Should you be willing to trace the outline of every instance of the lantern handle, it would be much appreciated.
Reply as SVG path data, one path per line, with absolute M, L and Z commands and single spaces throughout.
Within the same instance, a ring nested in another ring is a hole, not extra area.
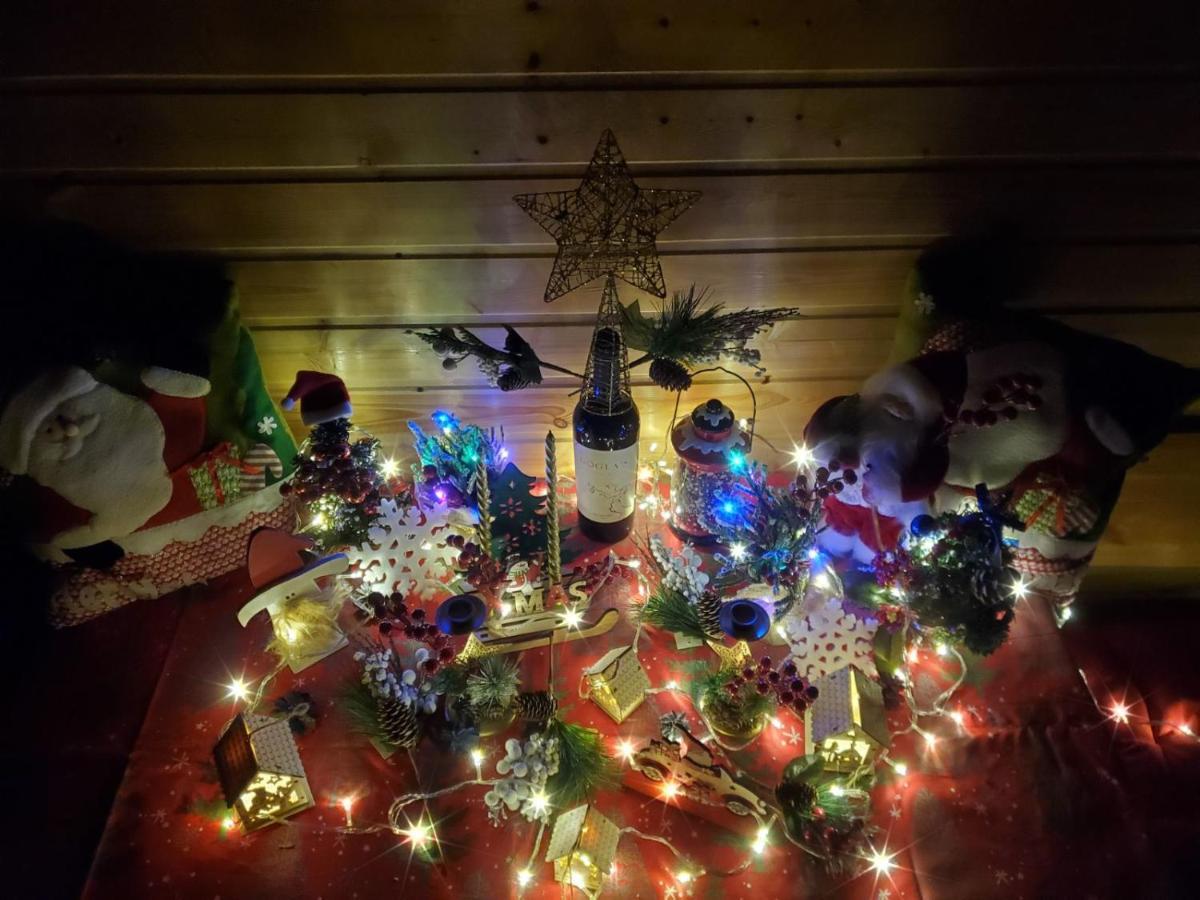
M 752 413 L 750 420 L 749 443 L 747 447 L 747 456 L 753 451 L 757 413 L 757 401 L 755 393 L 750 383 L 741 374 L 723 366 L 713 366 L 690 373 L 692 377 L 711 372 L 719 371 L 731 375 L 741 381 L 748 391 L 752 404 Z M 668 427 L 664 448 L 670 446 L 670 437 L 679 419 L 679 408 L 683 391 L 677 391 L 676 396 L 675 407 Z

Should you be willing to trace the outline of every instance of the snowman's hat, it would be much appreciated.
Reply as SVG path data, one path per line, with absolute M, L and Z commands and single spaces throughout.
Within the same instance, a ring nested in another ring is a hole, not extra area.
M 305 593 L 320 589 L 317 579 L 343 572 L 349 567 L 349 559 L 343 552 L 316 559 L 311 540 L 277 528 L 261 527 L 252 532 L 248 547 L 247 566 L 251 582 L 258 592 L 253 601 L 245 605 L 238 613 L 238 620 L 244 627 L 252 617 L 262 610 L 278 606 Z

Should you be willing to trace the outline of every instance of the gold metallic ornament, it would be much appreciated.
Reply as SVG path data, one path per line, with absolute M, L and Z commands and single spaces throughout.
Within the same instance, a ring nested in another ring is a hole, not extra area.
M 604 130 L 579 188 L 568 191 L 521 194 L 514 196 L 515 202 L 555 239 L 559 248 L 544 296 L 547 303 L 588 282 L 605 275 L 615 275 L 636 288 L 665 299 L 666 289 L 655 241 L 657 235 L 699 199 L 701 192 L 684 190 L 640 189 L 634 182 L 611 130 Z

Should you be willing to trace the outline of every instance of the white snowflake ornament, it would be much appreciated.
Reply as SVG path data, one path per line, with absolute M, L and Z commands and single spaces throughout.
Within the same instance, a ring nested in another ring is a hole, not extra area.
M 446 542 L 457 529 L 469 524 L 468 516 L 460 511 L 443 508 L 424 510 L 414 506 L 405 513 L 394 500 L 386 499 L 380 503 L 380 515 L 368 531 L 368 540 L 359 547 L 346 550 L 351 564 L 350 574 L 358 577 L 364 590 L 385 593 L 398 592 L 407 596 L 414 593 L 422 600 L 432 599 L 440 590 L 458 558 L 459 550 Z
M 832 597 L 813 605 L 799 604 L 780 622 L 801 675 L 811 679 L 823 677 L 849 665 L 854 665 L 870 676 L 875 676 L 873 641 L 879 623 L 873 619 L 862 619 L 844 610 L 840 599 Z

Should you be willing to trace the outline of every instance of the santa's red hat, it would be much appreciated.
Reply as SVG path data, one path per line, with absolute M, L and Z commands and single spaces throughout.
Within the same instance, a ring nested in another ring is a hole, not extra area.
M 303 423 L 311 426 L 350 416 L 352 409 L 348 391 L 342 379 L 335 375 L 314 371 L 304 370 L 298 372 L 293 385 L 282 401 L 282 408 L 291 411 L 298 400 L 301 405 L 301 418 Z
M 0 465 L 14 475 L 26 475 L 29 459 L 29 451 L 35 435 L 43 422 L 61 403 L 89 392 L 97 386 L 97 382 L 90 373 L 79 367 L 71 366 L 49 369 L 10 397 L 0 417 Z

